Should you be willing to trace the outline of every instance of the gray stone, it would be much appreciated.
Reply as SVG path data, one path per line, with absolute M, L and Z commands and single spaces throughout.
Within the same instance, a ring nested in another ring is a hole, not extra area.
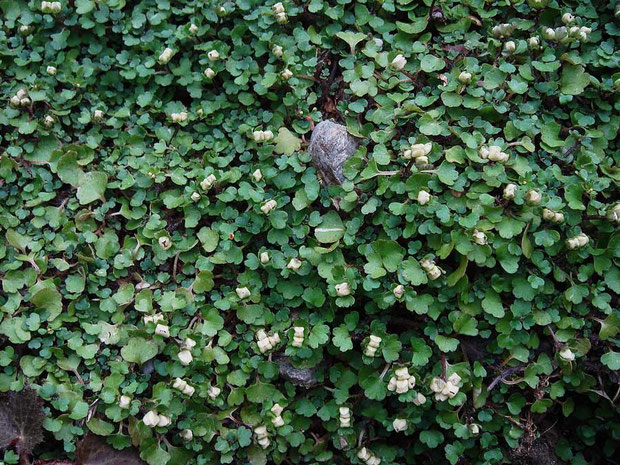
M 316 368 L 295 368 L 290 362 L 289 357 L 281 356 L 283 357 L 278 357 L 274 360 L 279 366 L 279 372 L 282 377 L 295 385 L 309 388 L 319 383 L 316 376 Z
M 346 126 L 327 120 L 321 122 L 316 125 L 312 133 L 309 149 L 313 164 L 318 171 L 324 182 L 328 185 L 341 184 L 344 179 L 342 172 L 342 167 L 345 161 L 353 155 L 357 148 L 359 142 L 354 137 L 348 134 Z

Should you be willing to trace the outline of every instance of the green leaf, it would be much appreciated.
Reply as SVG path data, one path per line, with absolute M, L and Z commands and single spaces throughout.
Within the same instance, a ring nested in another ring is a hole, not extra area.
M 133 363 L 142 364 L 156 356 L 158 352 L 158 348 L 155 342 L 139 337 L 132 337 L 121 350 L 122 357 L 127 361 Z
M 601 362 L 610 369 L 615 371 L 620 370 L 620 352 L 609 351 L 601 356 Z
M 277 135 L 275 139 L 276 146 L 274 150 L 279 154 L 284 154 L 289 156 L 296 152 L 300 150 L 301 146 L 301 139 L 299 138 L 286 128 L 280 128 Z
M 87 204 L 97 200 L 104 200 L 104 195 L 108 181 L 107 175 L 101 172 L 88 172 L 80 179 L 77 191 L 77 197 L 81 205 Z
M 323 215 L 321 223 L 316 227 L 314 233 L 317 240 L 321 243 L 332 243 L 341 239 L 344 235 L 346 231 L 344 225 L 337 212 L 333 211 L 330 211 L 324 215 Z
M 585 72 L 585 68 L 580 65 L 576 65 L 565 63 L 563 67 L 560 83 L 562 93 L 570 95 L 580 95 L 590 83 L 590 76 Z

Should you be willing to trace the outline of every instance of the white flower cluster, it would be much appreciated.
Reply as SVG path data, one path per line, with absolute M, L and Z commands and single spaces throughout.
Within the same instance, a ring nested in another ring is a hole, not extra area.
M 167 416 L 162 414 L 158 414 L 155 410 L 151 410 L 144 415 L 143 419 L 143 423 L 147 426 L 152 427 L 150 428 L 157 427 L 163 427 L 167 426 L 171 423 L 171 419 Z
M 503 198 L 509 200 L 513 199 L 515 198 L 518 187 L 516 184 L 510 183 L 505 186 L 503 193 Z
M 305 339 L 304 333 L 305 329 L 306 328 L 297 326 L 293 328 L 294 330 L 294 334 L 292 344 L 293 347 L 302 347 L 302 346 Z
M 272 349 L 281 342 L 281 340 L 278 332 L 276 332 L 272 335 L 268 336 L 264 330 L 260 328 L 256 333 L 257 344 L 260 352 L 264 353 Z
M 195 388 L 182 379 L 177 377 L 174 382 L 173 384 L 173 388 L 178 390 L 190 397 L 194 394 L 195 390 Z
M 406 160 L 414 159 L 417 166 L 418 165 L 425 165 L 429 163 L 428 155 L 432 149 L 432 142 L 415 144 L 403 151 L 402 158 Z
M 30 105 L 31 101 L 26 90 L 22 88 L 18 90 L 16 94 L 12 98 L 11 96 L 10 102 L 11 106 L 16 107 L 26 107 Z
M 564 221 L 564 217 L 563 213 L 559 212 L 556 212 L 547 208 L 544 208 L 543 211 L 542 215 L 543 219 L 556 223 L 561 223 Z
M 515 28 L 513 24 L 504 23 L 495 26 L 491 29 L 491 33 L 494 38 L 507 38 L 511 36 Z
M 282 407 L 277 403 L 275 404 L 274 404 L 270 410 L 274 415 L 274 417 L 271 421 L 275 427 L 280 427 L 284 425 L 284 421 L 281 415 L 283 411 L 283 407 Z
M 420 265 L 427 275 L 431 280 L 435 280 L 439 278 L 442 274 L 443 270 L 437 266 L 433 260 L 429 258 L 424 258 L 420 263 Z
M 214 183 L 216 182 L 216 178 L 214 174 L 210 174 L 205 178 L 201 181 L 200 185 L 203 190 L 207 190 L 211 188 Z
M 270 446 L 270 441 L 268 437 L 267 430 L 266 426 L 262 425 L 260 426 L 255 428 L 254 431 L 255 436 L 258 444 L 264 449 L 265 449 Z
M 398 71 L 403 69 L 406 66 L 407 62 L 406 58 L 401 54 L 397 54 L 390 63 L 390 65 L 393 69 Z
M 43 1 L 41 4 L 41 9 L 42 13 L 51 14 L 56 14 L 60 12 L 62 8 L 62 7 L 61 3 L 56 1 L 54 2 Z
M 545 28 L 543 31 L 543 35 L 547 40 L 565 43 L 572 40 L 577 40 L 583 42 L 587 41 L 592 31 L 591 28 L 584 26 L 581 27 L 577 26 L 566 27 L 575 21 L 575 18 L 569 13 L 565 13 L 562 18 L 565 25 L 557 28 Z
M 287 17 L 284 6 L 283 6 L 282 2 L 278 2 L 272 6 L 272 10 L 275 15 L 277 23 L 283 24 L 286 23 L 288 18 Z
M 456 396 L 460 389 L 459 385 L 461 378 L 457 373 L 453 373 L 446 381 L 438 377 L 433 378 L 430 385 L 430 389 L 435 393 L 435 399 L 438 401 L 444 401 L 452 398 Z
M 173 56 L 174 52 L 172 49 L 167 47 L 160 55 L 158 58 L 158 62 L 163 65 L 167 64 Z
M 370 357 L 375 357 L 377 349 L 378 349 L 382 340 L 380 337 L 374 335 L 370 335 L 369 340 L 366 346 L 364 353 L 365 356 Z
M 351 288 L 348 282 L 341 282 L 343 283 L 336 284 L 335 287 L 336 292 L 338 297 L 345 297 L 350 295 L 351 293 Z
M 181 349 L 177 355 L 179 360 L 182 365 L 186 366 L 190 364 L 193 360 L 193 356 L 191 350 L 196 344 L 196 342 L 190 338 L 186 338 L 181 346 Z
M 488 241 L 486 234 L 484 232 L 477 230 L 479 229 L 474 229 L 472 236 L 474 242 L 479 245 L 486 245 Z
M 607 211 L 606 216 L 609 221 L 614 222 L 620 223 L 620 203 L 618 203 L 613 206 Z
M 351 413 L 350 408 L 345 406 L 341 406 L 340 408 L 339 406 L 339 423 L 340 427 L 345 428 L 351 427 Z
M 187 121 L 188 117 L 189 116 L 187 112 L 181 112 L 177 113 L 173 113 L 170 115 L 172 122 L 177 123 L 179 123 Z
M 365 447 L 362 447 L 358 452 L 357 457 L 361 460 L 367 465 L 378 465 L 381 463 L 381 459 L 379 458 Z
M 295 258 L 291 258 L 291 259 L 287 265 L 287 269 L 294 271 L 296 271 L 302 266 L 302 262 L 299 259 Z
M 406 419 L 398 419 L 398 418 L 393 420 L 392 426 L 393 426 L 395 432 L 401 432 L 407 430 L 408 426 L 408 423 Z
M 281 72 L 281 75 L 282 79 L 287 80 L 289 80 L 293 75 L 292 71 L 291 71 L 287 68 Z
M 500 146 L 493 145 L 488 147 L 484 146 L 481 147 L 478 152 L 481 158 L 489 160 L 495 162 L 504 163 L 509 160 L 510 156 L 507 153 L 503 152 Z
M 172 242 L 170 238 L 167 236 L 163 236 L 158 239 L 159 246 L 164 250 L 168 250 L 172 246 Z
M 263 142 L 271 140 L 274 136 L 273 132 L 270 130 L 265 131 L 259 130 L 255 130 L 257 131 L 253 131 L 252 135 L 255 142 Z
M 414 388 L 416 381 L 414 376 L 409 373 L 407 367 L 401 367 L 396 369 L 394 374 L 391 378 L 388 384 L 388 390 L 396 393 L 401 394 L 405 393 Z
M 237 295 L 240 299 L 243 299 L 249 297 L 251 294 L 250 290 L 246 287 L 238 287 L 240 288 L 236 288 L 235 291 Z
M 580 248 L 586 246 L 589 242 L 589 238 L 586 234 L 582 233 L 580 234 L 567 240 L 566 242 L 569 249 L 573 249 Z

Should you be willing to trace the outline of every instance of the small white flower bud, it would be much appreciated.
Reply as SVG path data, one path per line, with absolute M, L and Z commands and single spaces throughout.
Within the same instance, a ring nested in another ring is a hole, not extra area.
M 567 12 L 563 14 L 561 19 L 564 24 L 567 25 L 571 24 L 574 20 L 575 19 L 573 15 L 572 14 Z
M 183 429 L 179 434 L 180 437 L 185 441 L 191 441 L 193 438 L 193 431 L 190 429 Z
M 293 75 L 293 74 L 288 68 L 283 71 L 282 70 L 281 77 L 285 80 L 286 80 L 290 79 Z
M 146 426 L 153 427 L 157 426 L 160 420 L 160 416 L 155 411 L 151 410 L 145 414 L 143 418 L 143 422 Z
M 392 424 L 395 432 L 401 432 L 407 430 L 408 427 L 408 423 L 406 419 L 395 419 Z
M 272 131 L 270 130 L 265 130 L 267 131 L 263 131 L 263 140 L 266 141 L 273 139 L 274 135 Z
M 164 250 L 168 250 L 172 246 L 172 242 L 169 237 L 165 236 L 163 236 L 158 239 L 159 246 Z
M 279 58 L 282 57 L 283 53 L 283 49 L 279 44 L 278 46 L 277 44 L 273 46 L 272 51 L 273 55 Z
M 351 289 L 350 285 L 346 282 L 342 282 L 344 283 L 337 284 L 335 285 L 335 289 L 337 294 L 339 297 L 343 297 L 347 296 L 351 294 Z
M 514 41 L 507 41 L 504 45 L 504 51 L 506 51 L 508 53 L 513 53 L 516 49 L 516 45 Z
M 49 128 L 53 126 L 55 122 L 55 120 L 52 116 L 48 115 L 46 115 L 46 117 L 44 119 L 44 123 L 45 127 Z
M 26 97 L 25 97 L 20 100 L 20 106 L 25 107 L 29 106 L 31 103 L 31 102 L 30 98 Z
M 541 194 L 534 190 L 530 190 L 526 195 L 525 199 L 528 204 L 531 205 L 537 205 L 541 202 L 542 198 Z
M 286 23 L 288 19 L 286 13 L 282 12 L 276 14 L 276 21 L 280 24 L 284 24 Z
M 184 394 L 190 397 L 194 394 L 195 390 L 196 389 L 192 386 L 188 384 L 182 391 L 183 393 Z
M 270 259 L 269 254 L 269 253 L 265 251 L 260 254 L 260 260 L 261 264 L 265 264 L 269 262 Z
M 475 436 L 479 434 L 480 432 L 480 426 L 477 424 L 473 423 L 469 425 L 468 426 L 469 433 Z
M 126 395 L 121 395 L 118 402 L 118 406 L 122 409 L 127 409 L 130 407 L 131 403 L 131 397 L 130 397 Z
M 421 190 L 420 190 L 417 197 L 417 202 L 421 205 L 425 205 L 430 202 L 431 196 L 427 191 Z
M 212 399 L 214 399 L 218 397 L 221 391 L 222 390 L 218 387 L 216 386 L 211 386 L 208 390 L 207 392 L 208 396 Z
M 211 188 L 214 183 L 216 182 L 216 178 L 214 174 L 211 174 L 201 181 L 200 185 L 203 190 L 207 190 Z
M 246 287 L 239 287 L 241 288 L 236 288 L 235 290 L 239 298 L 239 299 L 243 299 L 249 297 L 251 294 L 250 290 Z
M 169 331 L 169 327 L 166 325 L 161 324 L 157 324 L 155 331 L 155 334 L 159 335 L 163 337 L 169 337 L 170 335 Z
M 11 97 L 10 102 L 11 106 L 15 107 L 19 107 L 20 105 L 20 98 L 16 95 L 15 95 Z
M 193 360 L 193 358 L 192 354 L 189 350 L 185 349 L 178 352 L 178 358 L 181 364 L 185 366 L 189 365 Z
M 201 197 L 199 193 L 197 192 L 193 192 L 191 195 L 191 200 L 195 202 L 199 201 Z
M 198 27 L 194 24 L 192 23 L 189 28 L 189 32 L 190 34 L 194 34 L 198 31 Z
M 556 36 L 555 31 L 554 29 L 550 28 L 546 28 L 543 32 L 544 35 L 546 39 L 550 40 L 554 40 Z
M 401 54 L 397 54 L 393 59 L 390 64 L 390 65 L 393 69 L 397 71 L 401 70 L 406 66 L 407 62 L 406 58 Z
M 102 110 L 95 110 L 94 113 L 94 119 L 97 120 L 101 120 L 103 118 L 104 114 Z
M 275 200 L 271 199 L 266 202 L 261 208 L 261 210 L 264 214 L 268 214 L 269 213 L 277 207 L 277 203 Z
M 576 357 L 574 353 L 575 352 L 572 352 L 570 348 L 566 347 L 567 348 L 562 349 L 559 353 L 560 358 L 565 362 L 572 362 L 574 361 Z
M 278 2 L 272 6 L 272 11 L 277 14 L 279 13 L 283 13 L 285 10 L 285 9 L 282 2 Z
M 483 245 L 487 244 L 487 237 L 485 233 L 476 229 L 472 234 L 473 241 L 477 244 L 479 245 Z
M 297 271 L 302 265 L 302 263 L 299 259 L 295 258 L 291 258 L 291 259 L 287 265 L 287 268 L 293 271 Z
M 426 403 L 426 398 L 422 393 L 418 393 L 414 399 L 413 402 L 415 405 L 420 406 Z
M 159 415 L 159 420 L 157 424 L 158 427 L 163 427 L 168 426 L 171 422 L 171 418 L 165 415 Z
M 402 284 L 398 284 L 393 290 L 393 293 L 396 298 L 399 299 L 404 295 L 405 289 L 403 285 Z
M 260 169 L 256 169 L 252 174 L 254 181 L 258 182 L 262 180 L 262 173 Z
M 459 81 L 464 84 L 468 84 L 471 82 L 472 78 L 472 77 L 471 73 L 464 71 L 463 71 L 459 74 L 458 79 Z
M 174 52 L 171 48 L 166 48 L 160 55 L 158 59 L 159 63 L 163 65 L 167 64 L 170 60 L 171 59 Z
M 187 336 L 183 342 L 183 347 L 187 349 L 193 349 L 195 346 L 196 348 L 196 341 L 188 337 Z
M 213 62 L 214 61 L 218 60 L 220 58 L 220 54 L 219 53 L 217 50 L 212 50 L 208 52 L 208 59 Z
M 535 49 L 539 47 L 539 44 L 540 42 L 538 37 L 530 37 L 528 40 L 528 46 L 533 49 Z
M 47 66 L 46 71 L 49 75 L 53 76 L 57 74 L 57 69 L 53 66 Z
M 210 68 L 205 69 L 204 74 L 208 79 L 212 79 L 215 75 L 215 74 L 214 70 L 209 67 Z
M 513 199 L 515 198 L 517 190 L 517 185 L 515 184 L 510 183 L 505 186 L 503 193 L 503 198 L 508 200 Z

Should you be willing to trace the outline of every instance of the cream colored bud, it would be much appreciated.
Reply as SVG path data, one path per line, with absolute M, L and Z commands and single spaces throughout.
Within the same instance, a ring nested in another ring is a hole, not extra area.
M 31 103 L 31 102 L 30 98 L 26 97 L 25 97 L 20 100 L 20 106 L 25 107 L 29 106 Z
M 254 181 L 258 182 L 262 180 L 262 173 L 260 169 L 256 169 L 252 174 Z
M 514 41 L 507 41 L 504 45 L 504 51 L 506 51 L 508 53 L 513 53 L 516 49 L 516 45 Z
M 155 411 L 151 410 L 145 414 L 143 418 L 143 422 L 146 426 L 153 427 L 157 426 L 160 420 L 160 417 Z
M 197 192 L 193 192 L 191 195 L 191 200 L 195 202 L 197 202 L 201 199 L 201 195 Z
M 263 140 L 266 141 L 273 139 L 274 135 L 272 131 L 270 130 L 265 130 L 267 131 L 263 131 Z
M 121 395 L 119 399 L 118 406 L 122 409 L 127 409 L 130 407 L 131 403 L 131 397 L 130 397 L 126 395 Z
M 395 419 L 392 424 L 393 427 L 395 432 L 401 432 L 407 430 L 408 426 L 408 423 L 406 419 Z
M 272 53 L 275 54 L 273 55 L 279 58 L 282 57 L 283 53 L 283 48 L 279 45 L 274 45 L 272 49 Z
M 420 190 L 417 197 L 417 201 L 420 205 L 424 205 L 428 204 L 431 198 L 431 196 L 427 191 L 421 190 Z
M 158 239 L 159 246 L 164 250 L 168 250 L 172 246 L 172 242 L 169 237 L 165 236 L 163 236 Z
M 530 190 L 526 195 L 525 199 L 528 204 L 531 205 L 537 205 L 541 202 L 542 198 L 541 194 L 539 193 L 535 190 Z
M 284 421 L 282 417 L 278 415 L 272 419 L 272 424 L 276 427 L 280 427 L 284 425 Z
M 55 120 L 52 116 L 48 115 L 46 115 L 46 117 L 44 119 L 44 125 L 48 128 L 49 128 L 54 125 L 55 121 Z
M 288 68 L 283 71 L 282 70 L 281 77 L 285 80 L 286 80 L 290 79 L 293 75 L 293 74 Z
M 549 40 L 554 40 L 555 38 L 555 30 L 551 28 L 546 28 L 544 31 L 544 36 Z
M 284 409 L 282 409 L 284 408 L 277 403 L 273 405 L 270 410 L 274 415 L 279 416 L 281 415 Z
M 251 294 L 250 290 L 246 287 L 239 287 L 241 288 L 236 288 L 235 291 L 240 299 L 244 299 L 250 296 Z
M 483 245 L 487 244 L 487 237 L 485 233 L 480 231 L 479 232 L 477 229 L 473 231 L 472 237 L 474 242 L 479 245 Z
M 97 120 L 101 120 L 103 118 L 104 114 L 102 110 L 95 110 L 94 113 L 94 119 Z
M 529 47 L 534 49 L 539 47 L 539 44 L 540 42 L 538 37 L 530 37 L 528 40 L 528 45 Z
M 302 266 L 302 262 L 298 259 L 296 258 L 292 258 L 287 265 L 287 267 L 289 270 L 296 271 Z
M 218 387 L 216 386 L 211 386 L 208 390 L 207 392 L 208 396 L 212 399 L 214 399 L 218 397 L 221 391 L 222 390 Z
M 181 350 L 178 354 L 178 358 L 181 364 L 185 366 L 189 365 L 193 360 L 193 356 L 189 350 L 185 349 L 186 350 Z
M 287 22 L 288 19 L 286 13 L 282 12 L 276 14 L 276 20 L 279 24 L 283 24 Z
M 343 297 L 347 296 L 351 294 L 351 289 L 350 285 L 346 282 L 336 284 L 335 287 L 336 292 L 339 297 Z
M 183 393 L 184 394 L 190 397 L 194 394 L 195 390 L 196 389 L 192 386 L 188 384 L 182 391 Z
M 159 63 L 163 65 L 167 64 L 170 60 L 172 58 L 174 51 L 170 48 L 166 48 L 160 55 L 158 59 Z
M 406 66 L 407 62 L 406 58 L 401 54 L 397 54 L 393 59 L 390 64 L 390 65 L 393 69 L 398 71 L 403 69 Z
M 471 82 L 472 78 L 472 77 L 471 73 L 464 71 L 463 71 L 459 74 L 458 79 L 459 81 L 464 84 L 468 84 Z
M 208 79 L 212 79 L 215 75 L 216 74 L 214 70 L 209 67 L 210 68 L 205 69 L 204 74 Z
M 57 68 L 56 68 L 53 66 L 47 66 L 46 71 L 49 75 L 53 76 L 57 74 Z
M 574 20 L 574 16 L 571 14 L 567 12 L 562 15 L 562 22 L 566 25 L 567 25 L 571 24 Z
M 10 104 L 14 107 L 19 107 L 20 105 L 20 98 L 16 95 L 14 96 L 12 96 L 10 100 Z
M 285 10 L 284 6 L 282 2 L 275 3 L 272 7 L 273 12 L 277 14 L 277 13 L 281 13 L 285 11 Z
M 574 361 L 576 357 L 574 353 L 575 352 L 572 352 L 570 348 L 566 347 L 567 348 L 562 349 L 559 353 L 560 358 L 565 362 L 572 362 Z
M 480 426 L 477 424 L 473 423 L 469 425 L 468 426 L 469 433 L 475 436 L 479 434 L 480 432 Z
M 515 198 L 517 190 L 517 185 L 512 183 L 506 185 L 503 192 L 503 198 L 508 200 L 513 199 Z
M 187 385 L 187 382 L 181 378 L 178 377 L 174 379 L 173 388 L 181 391 L 184 390 Z
M 194 24 L 192 23 L 189 28 L 189 32 L 190 34 L 194 34 L 198 31 L 198 27 Z
M 218 51 L 216 50 L 212 50 L 208 52 L 208 59 L 213 62 L 214 61 L 218 60 L 220 57 L 220 55 Z
M 216 178 L 214 174 L 210 174 L 205 178 L 201 181 L 200 185 L 203 190 L 207 190 L 211 188 L 214 183 L 216 182 Z
M 413 402 L 415 405 L 420 406 L 426 403 L 426 398 L 422 393 L 418 393 L 414 399 Z
M 403 285 L 402 284 L 398 284 L 393 290 L 393 293 L 396 298 L 399 299 L 404 295 L 405 289 Z
M 16 96 L 20 99 L 25 98 L 28 94 L 27 90 L 23 88 L 22 88 L 17 91 Z
M 159 427 L 163 427 L 168 426 L 171 422 L 171 418 L 165 415 L 159 415 L 159 420 L 157 426 Z
M 271 199 L 266 202 L 261 208 L 261 210 L 264 214 L 268 214 L 269 213 L 277 207 L 277 203 L 275 200 Z
M 156 334 L 165 337 L 170 337 L 169 328 L 167 325 L 159 324 L 156 326 L 155 333 Z
M 179 434 L 180 437 L 185 441 L 191 441 L 193 438 L 193 431 L 190 429 L 183 429 Z

